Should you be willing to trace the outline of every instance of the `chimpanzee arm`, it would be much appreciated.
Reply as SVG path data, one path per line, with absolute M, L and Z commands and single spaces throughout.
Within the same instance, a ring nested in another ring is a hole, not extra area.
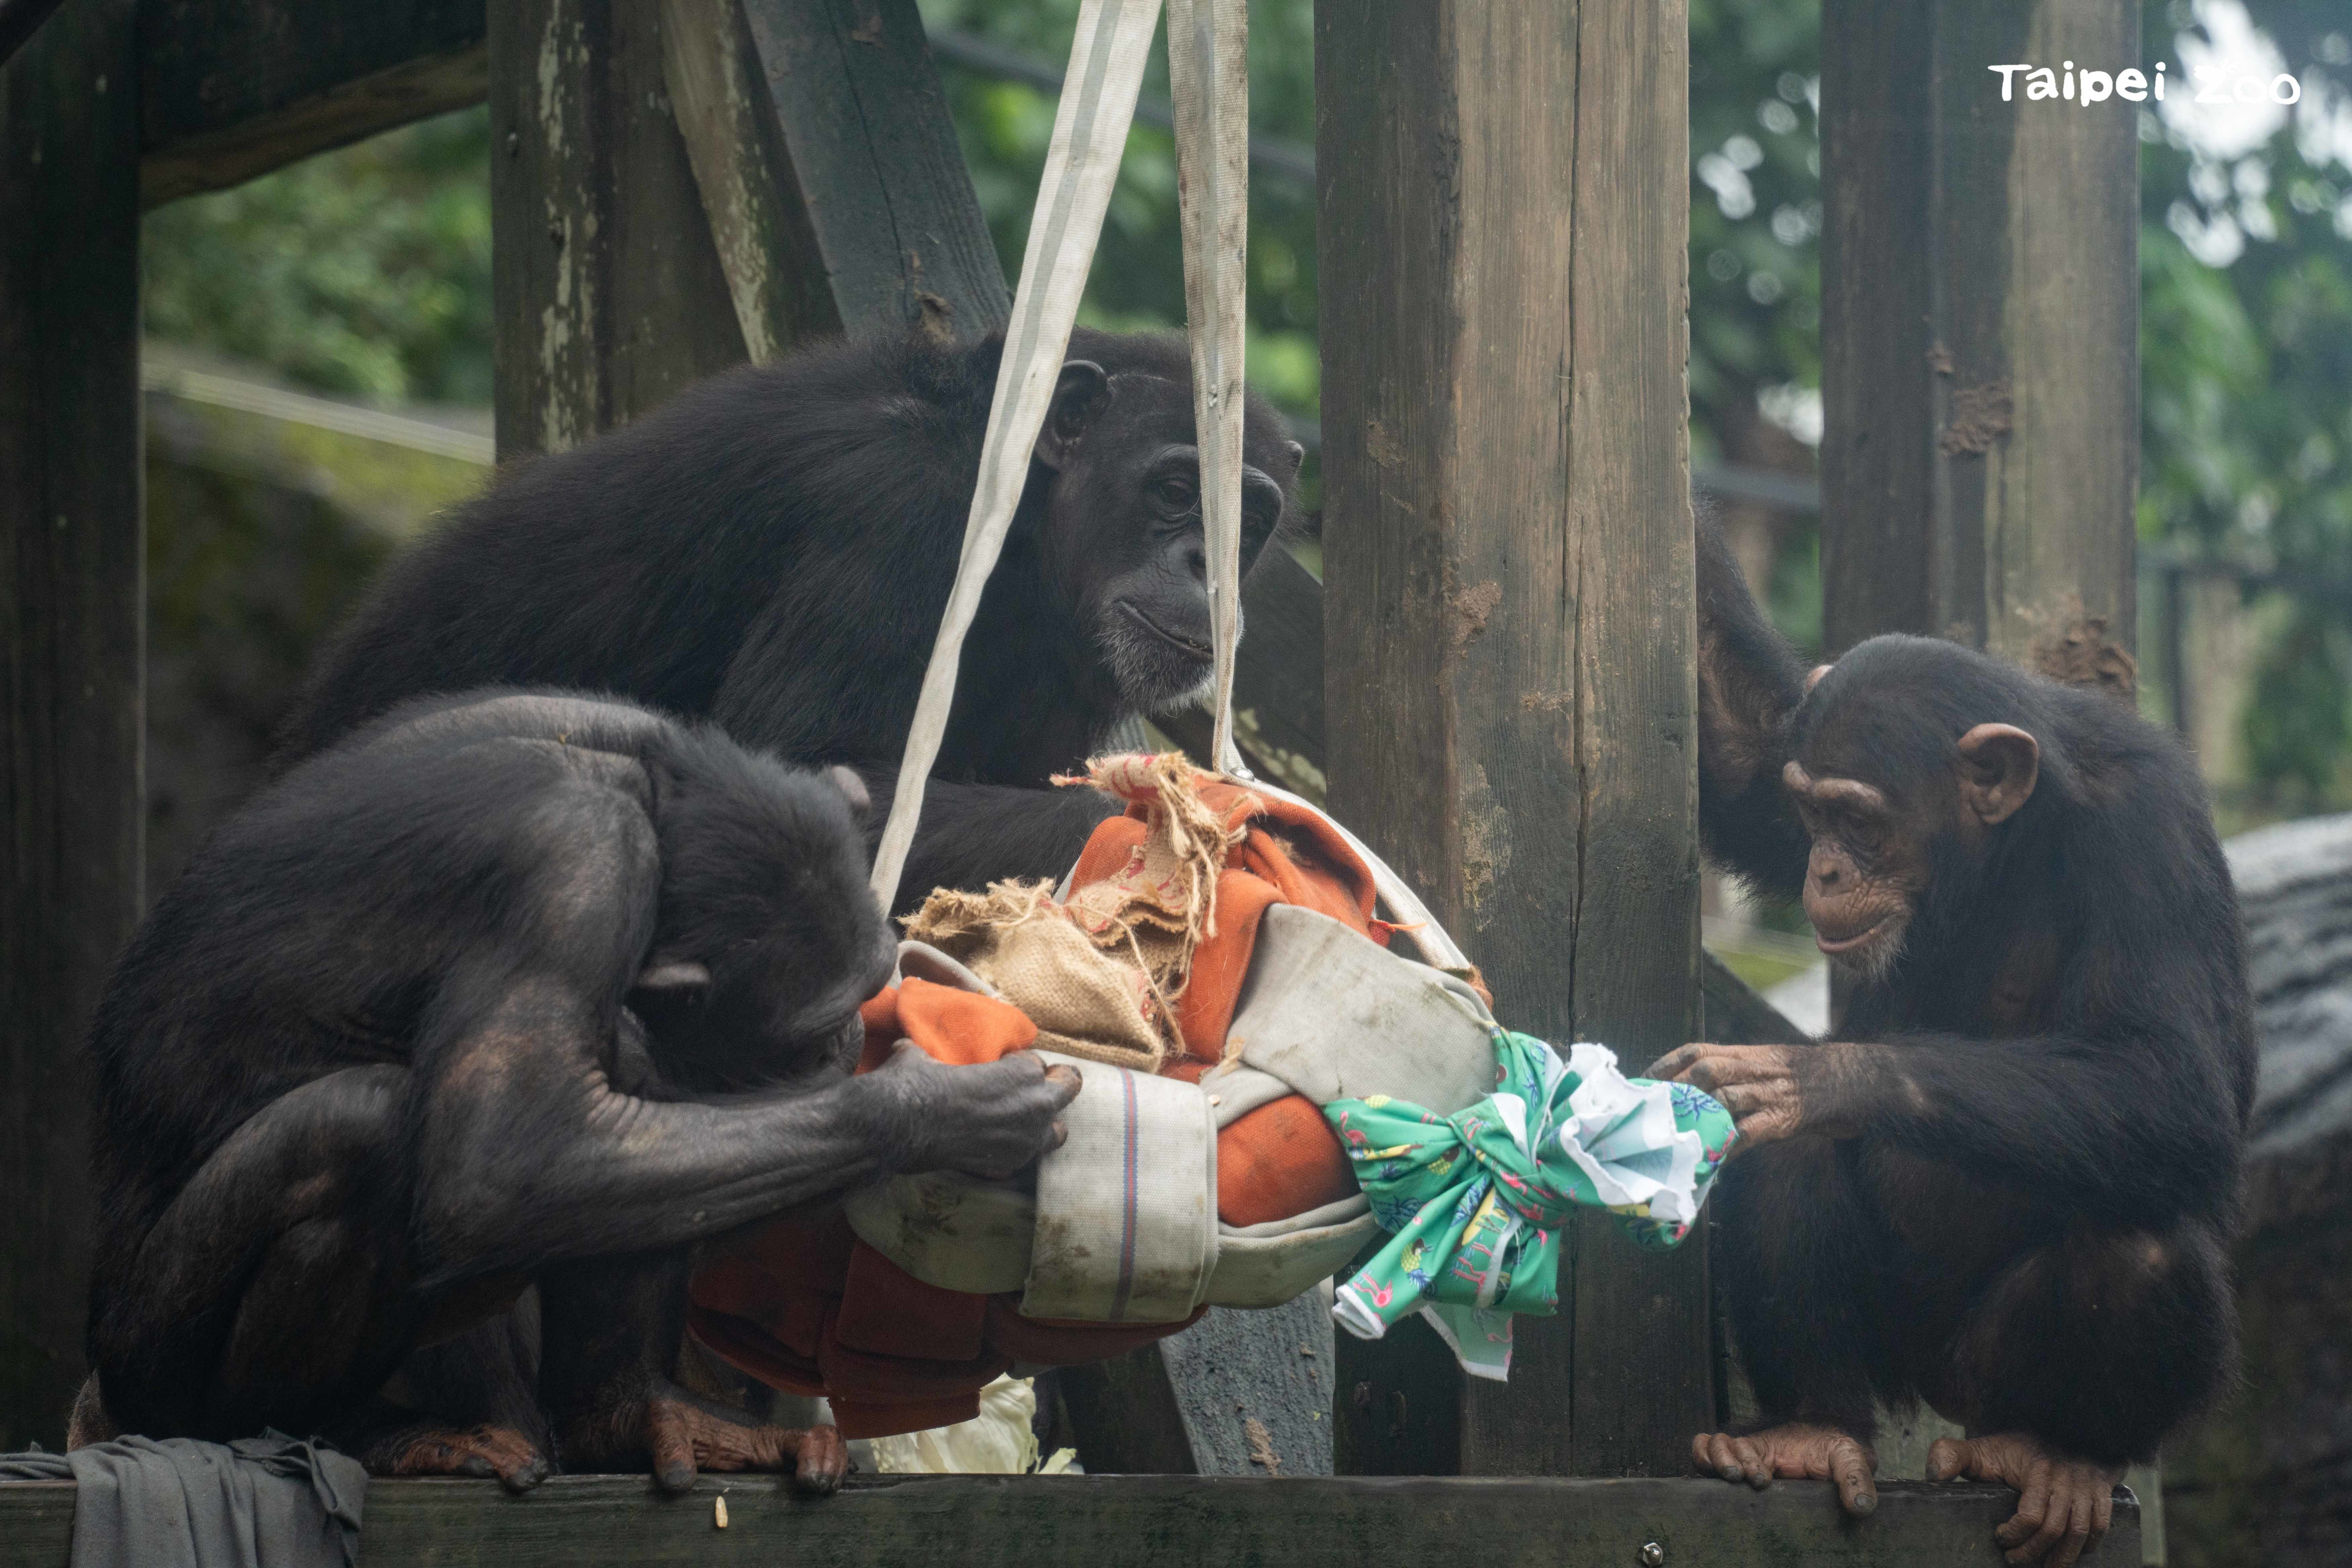
M 621 1000 L 642 962 L 660 879 L 651 825 L 624 792 L 577 789 L 538 802 L 531 839 L 512 848 L 537 860 L 514 899 L 503 947 L 468 955 L 443 981 L 416 1054 L 409 1115 L 416 1174 L 415 1224 L 425 1287 L 572 1258 L 672 1248 L 893 1172 L 944 1168 L 1006 1176 L 1051 1146 L 1054 1117 L 1075 1091 L 1027 1053 L 982 1067 L 944 1068 L 908 1047 L 877 1072 L 719 1103 L 653 1101 L 617 1090 L 608 1078 Z
M 1905 1033 L 1880 1044 L 1835 1044 L 1795 1049 L 1797 1082 L 1808 1129 L 1873 1138 L 1955 1163 L 1990 1182 L 2028 1185 L 2069 1212 L 2114 1225 L 2162 1225 L 2227 1200 L 2240 1133 L 2219 1041 L 2201 1038 L 2187 1022 L 2140 1019 L 2105 1039 L 2049 1034 L 1997 1039 Z
M 1809 842 L 1780 780 L 1788 758 L 1784 721 L 1803 699 L 1805 666 L 1769 621 L 1750 593 L 1711 507 L 1696 506 L 1700 826 L 1707 851 L 1763 889 L 1793 896 L 1803 883 Z
M 1058 880 L 1071 868 L 1097 826 L 1120 812 L 1119 805 L 1094 789 L 1079 787 L 1044 789 L 960 783 L 932 778 L 926 786 L 922 813 L 893 913 L 908 914 L 937 887 L 982 891 L 992 881 L 1010 879 Z M 861 770 L 876 806 L 866 823 L 870 847 L 878 842 L 897 780 L 895 770 Z

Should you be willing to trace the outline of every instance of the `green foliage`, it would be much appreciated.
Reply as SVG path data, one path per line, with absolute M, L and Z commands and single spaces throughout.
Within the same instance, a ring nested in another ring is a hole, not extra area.
M 1818 112 L 1821 49 L 1818 0 L 1691 0 L 1691 399 L 1697 456 L 1721 456 L 1738 449 L 1737 431 L 1756 418 L 1757 399 L 1771 388 L 1819 386 L 1821 182 Z
M 432 120 L 296 164 L 236 188 L 169 205 L 149 216 L 142 234 L 146 328 L 151 333 L 265 364 L 294 382 L 327 392 L 378 402 L 488 402 L 491 394 L 488 114 L 478 108 Z
M 2313 129 L 2329 112 L 2352 117 L 2352 16 L 2337 0 L 2256 0 L 2249 8 L 2302 80 L 2310 108 L 2246 154 L 2223 161 L 2197 150 L 2151 115 L 2142 124 L 2143 453 L 2138 521 L 2145 546 L 2163 555 L 2236 574 L 2250 589 L 2284 593 L 2293 602 L 2261 647 L 2242 736 L 2255 791 L 2273 804 L 2318 809 L 2352 804 L 2342 786 L 2352 742 L 2352 168 Z M 2143 45 L 2151 58 L 2180 58 L 2176 38 L 2200 37 L 2203 26 L 2186 0 L 2147 0 Z

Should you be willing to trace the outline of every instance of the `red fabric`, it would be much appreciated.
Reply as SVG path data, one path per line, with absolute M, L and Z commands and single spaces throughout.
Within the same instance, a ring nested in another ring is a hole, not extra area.
M 1191 1324 L 1112 1325 L 1024 1318 L 1017 1294 L 976 1297 L 926 1285 L 854 1237 L 837 1207 L 773 1220 L 698 1269 L 691 1285 L 690 1323 L 698 1339 L 740 1369 L 786 1392 L 828 1395 L 845 1436 L 877 1436 L 949 1424 L 977 1415 L 977 1391 L 1015 1363 L 1069 1364 L 1126 1354 Z M 1196 1083 L 1220 1058 L 1263 912 L 1276 902 L 1303 904 L 1385 944 L 1392 928 L 1375 919 L 1372 880 L 1360 861 L 1318 816 L 1228 783 L 1211 783 L 1200 794 L 1231 827 L 1247 826 L 1217 880 L 1216 931 L 1200 943 L 1176 1014 L 1184 1050 L 1166 1072 Z M 1350 1164 L 1318 1107 L 1294 1095 L 1242 1116 L 1218 1137 L 1220 1218 L 1241 1226 L 1286 1217 L 1333 1202 L 1357 1190 Z M 1034 1044 L 1036 1026 L 1006 1002 L 911 978 L 866 1002 L 861 1072 L 877 1068 L 905 1037 L 944 1063 L 976 1066 Z M 1115 875 L 1145 841 L 1147 809 L 1139 804 L 1098 827 L 1079 858 L 1074 887 Z

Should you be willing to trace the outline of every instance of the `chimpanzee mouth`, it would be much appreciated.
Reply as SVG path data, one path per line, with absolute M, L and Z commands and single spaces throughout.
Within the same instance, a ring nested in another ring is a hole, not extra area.
M 1866 945 L 1881 932 L 1894 917 L 1890 914 L 1883 916 L 1860 931 L 1851 935 L 1834 938 L 1828 933 L 1817 931 L 1816 946 L 1825 954 L 1837 955 L 1852 952 Z
M 1199 662 L 1207 663 L 1213 660 L 1213 650 L 1205 643 L 1183 637 L 1162 626 L 1130 600 L 1121 599 L 1115 606 L 1155 638 L 1179 653 Z

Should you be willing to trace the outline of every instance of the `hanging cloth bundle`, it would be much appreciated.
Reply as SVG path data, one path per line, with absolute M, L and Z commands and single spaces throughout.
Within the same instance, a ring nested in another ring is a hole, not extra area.
M 1096 762 L 1093 783 L 1129 800 L 1129 815 L 1100 828 L 1062 893 L 1003 885 L 966 910 L 973 963 L 1032 986 L 1012 1007 L 987 977 L 933 947 L 902 948 L 903 984 L 869 1004 L 870 1044 L 905 1036 L 951 1062 L 1059 1044 L 1088 1079 L 1068 1115 L 1071 1141 L 1043 1161 L 1033 1190 L 930 1173 L 852 1194 L 838 1234 L 797 1236 L 785 1222 L 697 1278 L 696 1329 L 715 1349 L 780 1386 L 832 1394 L 845 1419 L 880 1433 L 950 1420 L 1005 1364 L 1086 1359 L 1175 1331 L 1211 1302 L 1273 1306 L 1342 1267 L 1384 1229 L 1393 1239 L 1340 1289 L 1340 1326 L 1373 1338 L 1417 1307 L 1480 1376 L 1505 1374 L 1510 1312 L 1551 1310 L 1560 1222 L 1571 1204 L 1613 1208 L 1646 1246 L 1679 1241 L 1731 1142 L 1730 1119 L 1706 1097 L 1622 1078 L 1605 1048 L 1580 1045 L 1569 1055 L 1496 1027 L 1466 957 L 1389 867 L 1317 806 L 1251 778 L 1233 742 L 1232 682 L 1238 635 L 1247 177 L 1245 0 L 1170 0 L 1171 69 L 1214 661 L 1214 775 L 1150 757 Z M 892 907 L 953 698 L 961 648 L 1011 524 L 1060 370 L 1132 117 L 1160 0 L 1084 0 L 1006 339 L 957 574 L 926 674 L 872 877 L 874 897 Z M 1106 1027 L 1090 1031 L 1049 956 L 1099 945 L 1101 910 L 1132 908 L 1156 857 L 1180 861 L 1213 839 L 1213 853 L 1169 910 L 1179 940 L 1137 944 L 1135 975 L 1098 985 Z M 1423 965 L 1382 951 L 1401 932 L 1422 951 Z M 1158 1034 L 1110 1016 L 1140 1001 Z M 1242 1158 L 1276 1177 L 1234 1180 Z

